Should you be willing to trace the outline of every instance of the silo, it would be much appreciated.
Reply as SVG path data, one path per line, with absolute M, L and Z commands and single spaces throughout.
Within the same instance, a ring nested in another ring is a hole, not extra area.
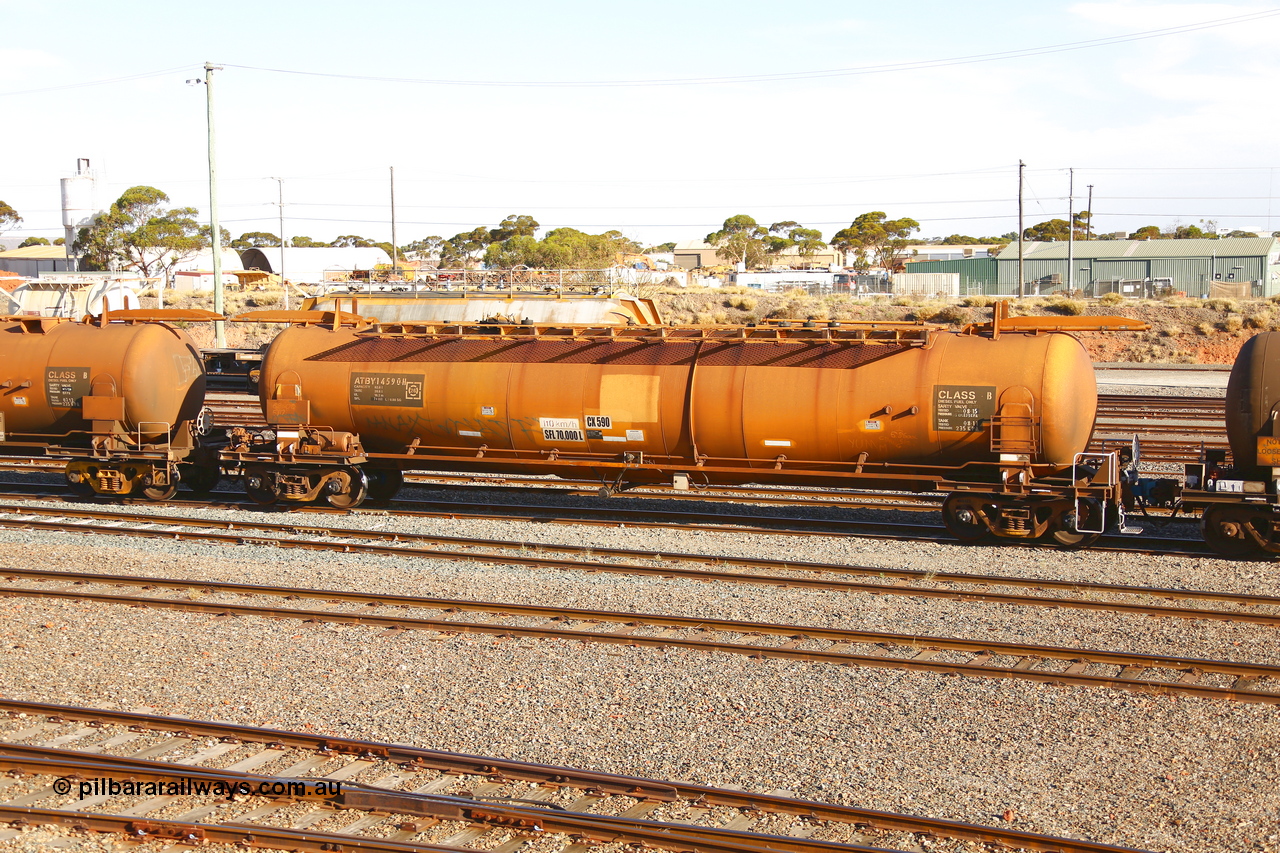
M 73 258 L 72 249 L 78 230 L 90 224 L 98 210 L 96 202 L 96 176 L 92 169 L 88 158 L 77 159 L 76 174 L 61 179 L 61 189 L 64 237 L 69 261 Z M 79 267 L 76 262 L 72 267 Z

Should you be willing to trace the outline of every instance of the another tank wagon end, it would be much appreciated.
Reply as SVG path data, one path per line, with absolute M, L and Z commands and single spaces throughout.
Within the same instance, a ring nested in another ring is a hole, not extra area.
M 182 479 L 198 490 L 210 489 L 218 482 L 218 446 L 211 441 L 212 417 L 204 404 L 205 384 L 202 360 L 194 342 L 172 322 L 209 320 L 217 316 L 205 311 L 156 311 L 130 310 L 110 312 L 83 322 L 44 317 L 0 317 L 0 454 L 41 454 L 66 461 L 65 478 L 79 495 L 143 496 L 157 501 L 173 497 Z
M 1280 332 L 1263 332 L 1243 342 L 1229 377 L 1225 403 L 1226 426 L 1233 464 L 1226 465 L 1223 451 L 1207 451 L 1200 462 L 1185 465 L 1185 483 L 1181 493 L 1182 508 L 1202 510 L 1202 533 L 1206 542 L 1216 551 L 1231 558 L 1280 553 Z

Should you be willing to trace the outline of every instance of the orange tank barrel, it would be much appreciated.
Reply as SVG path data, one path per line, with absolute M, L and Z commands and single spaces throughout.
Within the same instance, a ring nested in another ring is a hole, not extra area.
M 863 462 L 952 466 L 998 461 L 1002 454 L 1042 466 L 1067 467 L 1090 439 L 1096 408 L 1096 384 L 1088 353 L 1072 336 L 1056 333 L 961 334 L 913 324 L 845 324 L 838 328 L 509 328 L 470 326 L 426 331 L 295 326 L 281 331 L 264 357 L 261 377 L 263 402 L 299 396 L 309 402 L 310 423 L 359 434 L 367 450 L 391 454 L 426 447 L 617 455 L 636 450 L 653 457 L 746 468 L 772 468 L 784 456 L 788 466 Z
M 1226 428 L 1236 470 L 1243 476 L 1270 479 L 1269 465 L 1258 465 L 1258 439 L 1280 438 L 1280 422 L 1276 417 L 1280 404 L 1280 332 L 1264 332 L 1245 341 L 1238 354 L 1229 377 L 1225 402 Z
M 202 361 L 194 342 L 181 330 L 154 323 L 124 323 L 88 324 L 48 318 L 0 318 L 0 413 L 3 417 L 4 437 L 7 441 L 42 440 L 90 432 L 95 417 L 117 421 L 135 438 L 140 434 L 143 441 L 163 439 L 171 427 L 197 416 L 203 404 L 205 380 Z

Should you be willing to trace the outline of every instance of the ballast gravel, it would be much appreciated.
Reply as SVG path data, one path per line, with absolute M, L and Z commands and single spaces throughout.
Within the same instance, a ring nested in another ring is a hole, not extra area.
M 761 790 L 787 789 L 801 797 L 1076 837 L 1149 850 L 1280 851 L 1280 712 L 1273 706 L 775 660 L 713 653 L 415 632 L 244 617 L 222 620 L 199 614 L 36 599 L 6 599 L 0 603 L 0 693 L 9 698 L 219 719 L 631 774 Z M 1279 663 L 1275 628 L 854 593 L 770 588 L 449 561 L 0 530 L 0 566 L 108 572 L 718 617 Z M 500 539 L 669 550 L 1280 594 L 1276 570 L 1266 563 L 822 537 L 805 537 L 356 515 L 322 522 Z M 256 512 L 228 511 L 224 515 L 260 520 Z

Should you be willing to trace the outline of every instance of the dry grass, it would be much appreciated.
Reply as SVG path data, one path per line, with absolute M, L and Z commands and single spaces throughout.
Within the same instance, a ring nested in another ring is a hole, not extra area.
M 968 307 L 981 308 L 988 308 L 999 302 L 999 297 L 983 295 L 971 295 L 964 297 L 961 301 L 961 305 Z
M 757 306 L 759 301 L 755 296 L 739 295 L 734 295 L 724 300 L 724 306 L 744 311 L 753 311 Z
M 1098 299 L 1099 305 L 1110 306 L 1115 306 L 1124 302 L 1125 298 L 1118 293 L 1113 292 L 1105 294 Z
M 1229 314 L 1225 319 L 1218 324 L 1219 328 L 1229 333 L 1235 333 L 1243 329 L 1244 323 L 1244 318 L 1237 314 Z
M 1274 320 L 1274 314 L 1269 310 L 1264 309 L 1256 312 L 1245 317 L 1245 324 L 1248 328 L 1260 330 L 1268 330 L 1273 326 Z
M 1045 308 L 1054 313 L 1062 314 L 1072 316 L 1076 316 L 1084 314 L 1087 309 L 1087 303 L 1081 299 L 1073 299 L 1062 296 L 1057 296 L 1052 298 L 1046 303 Z
M 1175 337 L 1180 336 L 1183 332 L 1182 327 L 1174 325 L 1164 327 L 1160 330 L 1160 334 L 1165 337 Z
M 1214 324 L 1207 322 L 1201 322 L 1196 326 L 1196 330 L 1200 335 L 1209 336 L 1213 334 L 1216 330 Z
M 1204 307 L 1214 310 L 1219 310 L 1225 312 L 1230 312 L 1234 313 L 1239 311 L 1239 305 L 1237 301 L 1233 299 L 1214 298 L 1203 301 Z
M 931 322 L 940 323 L 944 323 L 952 325 L 961 325 L 970 322 L 971 319 L 968 311 L 963 307 L 956 305 L 946 305 L 938 311 L 930 318 Z

